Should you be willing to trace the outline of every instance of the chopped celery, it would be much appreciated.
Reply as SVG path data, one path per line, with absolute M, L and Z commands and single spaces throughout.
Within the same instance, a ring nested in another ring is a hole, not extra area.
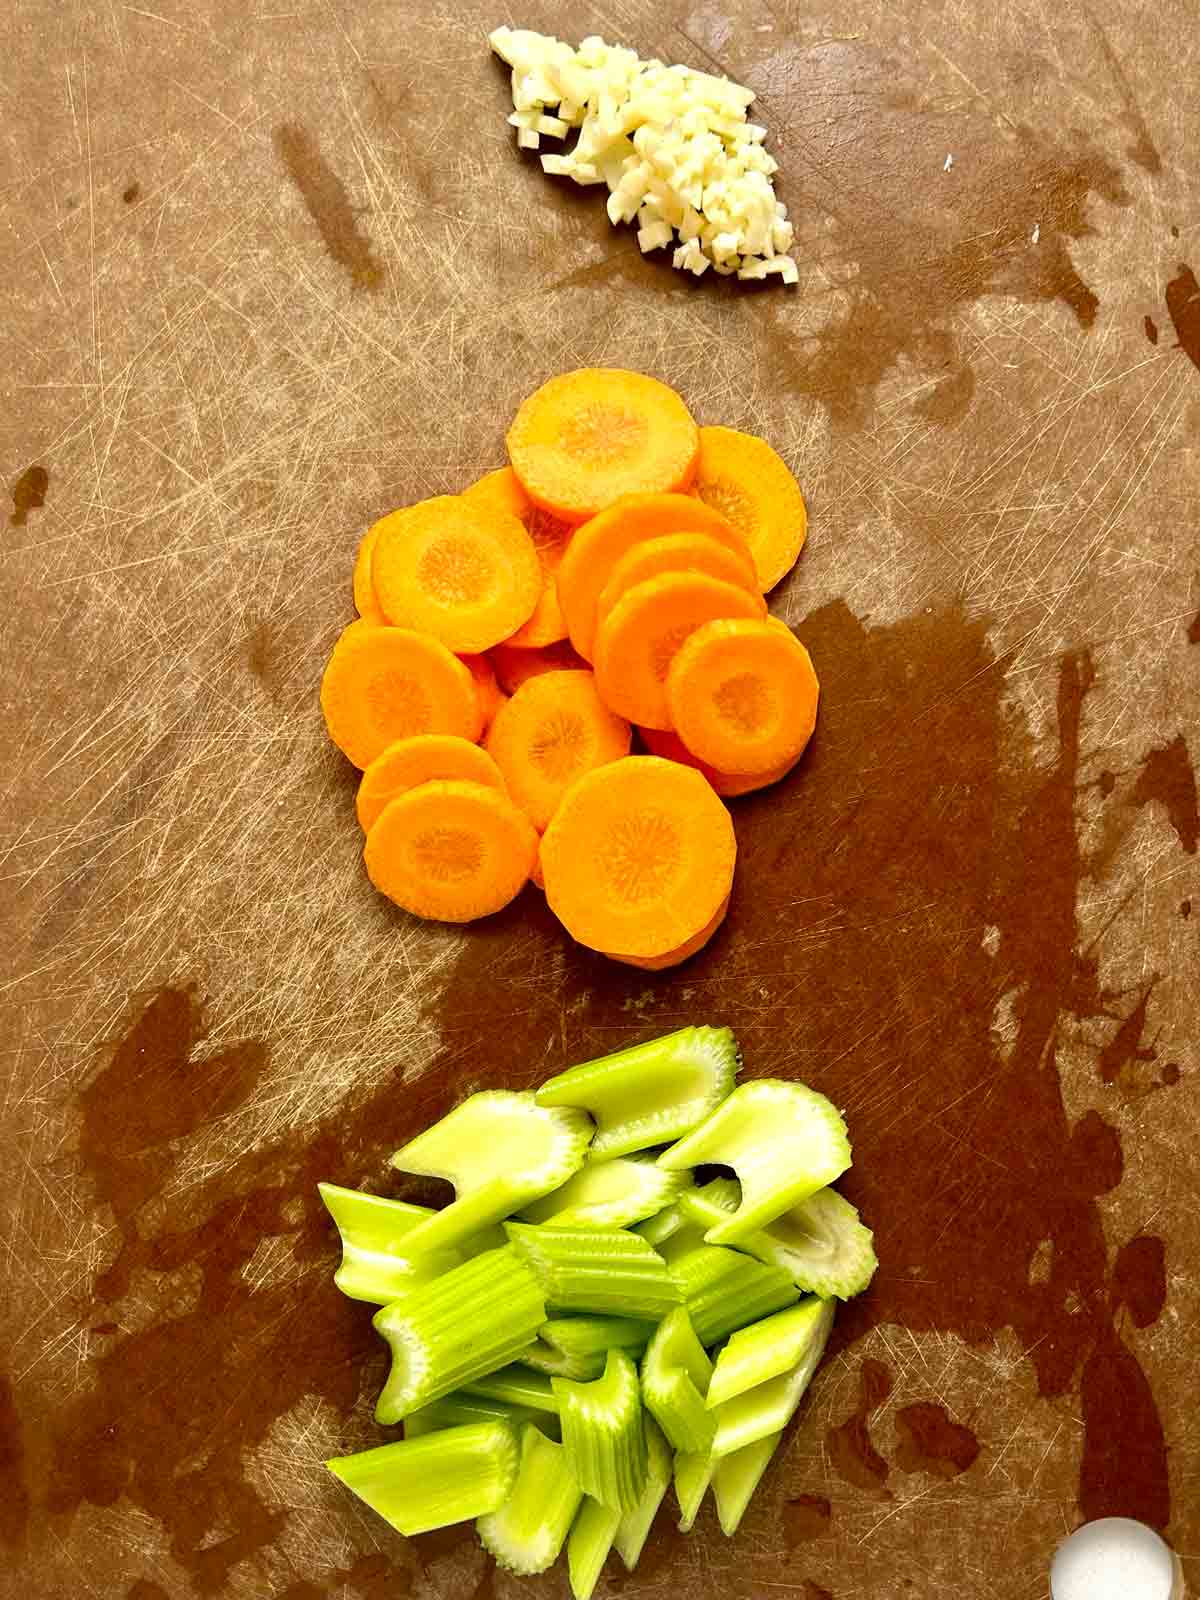
M 738 1248 L 766 1262 L 782 1267 L 801 1288 L 828 1298 L 848 1299 L 868 1287 L 877 1265 L 872 1232 L 862 1224 L 855 1207 L 834 1189 L 826 1186 L 741 1241 Z M 687 1190 L 676 1203 L 680 1214 L 708 1229 L 738 1209 L 741 1194 L 736 1180 L 719 1178 L 700 1188 Z
M 455 1246 L 478 1231 L 512 1214 L 534 1199 L 560 1186 L 582 1164 L 592 1132 L 587 1114 L 573 1109 L 547 1109 L 536 1104 L 532 1093 L 485 1091 L 474 1095 L 392 1155 L 392 1164 L 402 1171 L 450 1180 L 455 1186 L 456 1201 L 415 1225 L 406 1238 L 406 1247 L 411 1254 Z
M 670 1267 L 683 1256 L 697 1249 L 705 1246 L 705 1234 L 707 1230 L 704 1225 L 685 1220 L 683 1226 L 655 1247 Z
M 569 1534 L 567 1545 L 569 1579 L 574 1600 L 589 1600 L 611 1547 L 623 1515 L 619 1509 L 606 1506 L 586 1493 Z
M 800 1293 L 785 1272 L 723 1247 L 700 1245 L 673 1262 L 671 1271 L 680 1286 L 694 1331 L 702 1344 L 710 1347 L 738 1329 L 797 1302 Z
M 515 1359 L 536 1334 L 545 1319 L 545 1304 L 535 1276 L 508 1246 L 480 1256 L 411 1291 L 404 1299 L 385 1307 L 374 1316 L 374 1325 L 392 1349 L 392 1367 L 375 1409 L 376 1420 L 387 1425 L 401 1420 L 407 1413 Z
M 663 1319 L 648 1347 L 642 1365 L 642 1388 L 644 1401 L 673 1448 L 684 1453 L 700 1453 L 711 1448 L 716 1426 L 712 1411 L 706 1408 L 705 1397 L 713 1366 L 696 1336 L 685 1308 L 680 1306 Z
M 550 1378 L 519 1363 L 515 1363 L 464 1384 L 463 1389 L 466 1394 L 541 1411 L 558 1413 L 558 1400 L 552 1390 Z
M 834 1180 L 851 1165 L 851 1151 L 843 1118 L 827 1098 L 801 1084 L 765 1079 L 739 1085 L 699 1128 L 658 1156 L 660 1166 L 671 1171 L 685 1170 L 702 1163 L 721 1163 L 734 1168 L 742 1187 L 738 1210 L 712 1226 L 706 1236 L 711 1244 L 737 1244 Z
M 735 1395 L 715 1408 L 716 1431 L 712 1446 L 713 1457 L 727 1455 L 782 1429 L 795 1413 L 822 1356 L 834 1318 L 834 1303 L 812 1297 L 802 1308 L 809 1325 L 809 1336 L 799 1360 L 790 1370 Z
M 613 1542 L 627 1570 L 632 1570 L 636 1567 L 656 1514 L 672 1478 L 672 1455 L 666 1441 L 652 1416 L 646 1416 L 644 1420 L 647 1450 L 647 1469 L 646 1484 L 637 1506 L 622 1517 Z
M 637 1319 L 599 1316 L 556 1317 L 545 1324 L 534 1344 L 522 1353 L 521 1361 L 539 1371 L 580 1381 L 588 1381 L 600 1376 L 604 1368 L 608 1349 L 615 1348 L 625 1349 L 633 1356 L 640 1356 L 654 1331 L 653 1323 Z
M 677 1139 L 701 1123 L 732 1090 L 741 1059 L 730 1029 L 699 1025 L 684 1029 L 572 1068 L 551 1079 L 536 1092 L 538 1105 L 550 1107 L 580 1107 L 591 1113 L 598 1126 L 591 1153 L 595 1159 L 609 1159 Z
M 733 1333 L 718 1353 L 707 1397 L 708 1408 L 714 1408 L 793 1369 L 807 1354 L 814 1338 L 823 1325 L 818 1313 L 821 1302 L 811 1297 L 796 1305 Z
M 547 1570 L 558 1557 L 581 1501 L 581 1491 L 567 1463 L 565 1448 L 545 1438 L 534 1425 L 526 1425 L 520 1436 L 520 1462 L 508 1500 L 491 1514 L 480 1517 L 476 1525 L 482 1543 L 501 1567 L 520 1575 L 532 1575 Z
M 609 1353 L 602 1378 L 586 1384 L 556 1377 L 552 1382 L 558 1401 L 564 1448 L 570 1468 L 582 1490 L 604 1504 L 625 1512 L 636 1507 L 646 1483 L 647 1455 L 638 1373 L 629 1355 L 615 1349 Z
M 504 1247 L 508 1242 L 501 1222 L 488 1226 L 462 1240 L 456 1247 L 457 1252 L 464 1260 L 473 1258 L 490 1250 Z
M 517 1430 L 527 1422 L 533 1422 L 551 1437 L 558 1437 L 557 1415 L 469 1394 L 464 1391 L 457 1391 L 407 1414 L 403 1424 L 406 1439 L 465 1424 L 492 1421 L 507 1421 Z
M 517 1476 L 519 1455 L 517 1434 L 511 1425 L 501 1420 L 448 1429 L 412 1440 L 406 1439 L 326 1462 L 326 1466 L 361 1499 L 404 1535 L 412 1535 L 497 1511 L 511 1495 Z
M 686 1225 L 687 1219 L 680 1208 L 678 1200 L 664 1208 L 654 1216 L 643 1221 L 636 1225 L 635 1231 L 657 1248 Z
M 536 1275 L 550 1309 L 656 1320 L 681 1301 L 681 1291 L 660 1255 L 641 1236 L 622 1229 L 566 1228 L 509 1223 L 505 1228 L 515 1249 Z
M 706 1451 L 698 1453 L 678 1453 L 674 1460 L 674 1481 L 675 1491 L 681 1514 L 678 1526 L 681 1532 L 688 1533 L 693 1526 L 712 1478 L 714 1463 L 712 1456 Z
M 462 1256 L 453 1250 L 434 1251 L 416 1259 L 406 1256 L 403 1244 L 413 1228 L 434 1214 L 431 1209 L 321 1182 L 317 1189 L 341 1236 L 342 1261 L 334 1276 L 335 1285 L 348 1297 L 382 1305 L 401 1298 L 409 1289 L 458 1265 Z
M 782 1431 L 768 1435 L 716 1461 L 712 1472 L 712 1486 L 721 1528 L 726 1537 L 732 1537 L 739 1526 L 746 1509 L 782 1438 Z
M 600 1162 L 588 1161 L 558 1189 L 523 1208 L 522 1215 L 525 1221 L 563 1226 L 621 1227 L 652 1217 L 675 1199 L 690 1181 L 690 1173 L 666 1173 L 652 1158 L 617 1158 Z

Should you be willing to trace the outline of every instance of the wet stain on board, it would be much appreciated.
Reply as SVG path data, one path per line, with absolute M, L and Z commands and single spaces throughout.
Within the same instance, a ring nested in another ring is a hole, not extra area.
M 908 1473 L 923 1473 L 942 1478 L 952 1478 L 968 1470 L 979 1456 L 980 1447 L 974 1432 L 968 1427 L 953 1420 L 942 1405 L 925 1400 L 902 1407 L 895 1413 L 898 1442 L 895 1463 L 900 1471 Z
M 7 1373 L 0 1371 L 0 1485 L 0 1545 L 15 1548 L 24 1542 L 29 1518 L 30 1502 L 25 1473 L 25 1447 L 23 1430 L 12 1385 Z
M 1165 1242 L 1155 1235 L 1139 1235 L 1125 1243 L 1118 1253 L 1113 1272 L 1113 1293 L 1116 1303 L 1126 1308 L 1135 1327 L 1144 1328 L 1151 1326 L 1160 1316 L 1167 1299 Z
M 889 1465 L 872 1443 L 869 1426 L 872 1415 L 888 1398 L 892 1389 L 892 1377 L 886 1366 L 873 1358 L 865 1358 L 860 1368 L 858 1404 L 852 1414 L 840 1424 L 827 1430 L 826 1445 L 833 1468 L 844 1480 L 858 1488 L 878 1490 L 885 1485 L 889 1472 Z
M 15 479 L 11 493 L 13 508 L 9 518 L 10 526 L 21 527 L 26 525 L 30 511 L 39 509 L 44 505 L 50 481 L 49 471 L 42 465 L 33 463 Z
M 816 1539 L 830 1530 L 832 1517 L 832 1508 L 830 1498 L 820 1495 L 802 1494 L 789 1498 L 783 1505 L 781 1515 L 785 1542 L 790 1546 Z
M 1154 802 L 1161 805 L 1184 850 L 1194 856 L 1200 841 L 1200 811 L 1195 773 L 1187 744 L 1181 733 L 1167 742 L 1149 751 L 1144 758 L 1132 795 L 1132 805 L 1141 806 Z
M 383 282 L 383 269 L 362 229 L 342 179 L 330 167 L 313 135 L 305 127 L 292 123 L 282 123 L 272 131 L 275 149 L 294 184 L 331 258 L 347 271 L 356 288 L 377 290 Z
M 1185 264 L 1180 264 L 1177 275 L 1168 282 L 1165 293 L 1166 306 L 1176 334 L 1178 346 L 1196 366 L 1200 369 L 1200 288 L 1193 270 Z

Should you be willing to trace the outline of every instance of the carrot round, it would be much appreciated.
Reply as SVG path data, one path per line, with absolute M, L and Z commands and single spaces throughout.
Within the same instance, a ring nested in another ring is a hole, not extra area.
M 690 751 L 674 731 L 639 728 L 638 732 L 642 742 L 650 753 L 689 766 L 700 772 L 723 799 L 735 798 L 770 786 L 782 780 L 793 769 L 795 762 L 791 761 L 771 771 L 759 774 L 738 774 L 723 772 L 704 762 Z
M 528 678 L 499 712 L 487 736 L 486 747 L 503 776 L 511 796 L 540 831 L 546 827 L 570 784 L 587 772 L 628 755 L 631 741 L 630 723 L 608 709 L 598 693 L 593 673 L 586 671 L 549 672 Z
M 598 598 L 595 621 L 599 627 L 618 600 L 636 584 L 666 572 L 698 572 L 758 593 L 754 566 L 747 552 L 732 550 L 706 535 L 693 533 L 680 533 L 647 540 L 635 545 L 616 563 L 608 582 Z
M 371 572 L 377 600 L 387 620 L 395 625 L 426 631 L 457 653 L 479 653 L 507 638 L 531 617 L 542 587 L 541 568 L 531 538 L 516 516 L 495 506 L 461 496 L 438 496 L 392 514 L 381 522 L 371 556 Z
M 326 666 L 321 685 L 321 705 L 330 737 L 354 765 L 364 769 L 393 742 L 419 733 L 449 733 L 474 741 L 481 731 L 481 715 L 474 682 L 468 668 L 437 640 L 412 630 L 373 625 L 361 619 L 345 628 Z
M 381 625 L 385 620 L 375 595 L 371 574 L 371 559 L 380 524 L 376 523 L 369 529 L 360 542 L 357 552 L 353 572 L 353 594 L 355 609 L 361 618 Z
M 367 834 L 364 857 L 368 874 L 375 888 L 406 910 L 423 918 L 462 923 L 497 912 L 512 900 L 527 881 L 537 852 L 537 834 L 526 817 L 500 790 L 476 783 L 449 780 L 427 782 L 389 801 Z
M 712 919 L 691 938 L 674 949 L 656 957 L 637 957 L 605 952 L 611 959 L 649 971 L 660 971 L 679 965 L 705 947 L 723 923 L 728 909 L 729 901 L 728 895 L 721 904 Z
M 465 498 L 493 505 L 517 517 L 532 539 L 542 571 L 542 588 L 532 615 L 507 641 L 514 646 L 529 648 L 545 646 L 566 638 L 566 627 L 558 599 L 555 577 L 562 555 L 573 532 L 573 526 L 535 505 L 526 494 L 511 466 L 491 471 L 463 493 Z
M 505 698 L 498 684 L 492 663 L 485 654 L 463 654 L 460 658 L 473 677 L 480 705 L 483 730 L 489 727 Z
M 612 368 L 586 368 L 553 377 L 522 403 L 506 438 L 511 464 L 533 502 L 571 522 L 583 522 L 623 494 L 668 491 L 688 487 L 695 472 L 699 430 L 678 393 L 648 375 Z
M 617 564 L 632 548 L 645 541 L 682 533 L 701 533 L 736 553 L 746 554 L 746 545 L 722 515 L 692 495 L 672 493 L 630 496 L 612 505 L 577 530 L 561 562 L 557 578 L 558 595 L 572 643 L 580 654 L 590 659 L 594 650 L 597 603 Z
M 724 618 L 760 619 L 767 609 L 760 595 L 703 574 L 666 573 L 637 584 L 615 604 L 597 635 L 595 663 L 596 683 L 607 705 L 630 721 L 652 728 L 669 728 L 672 724 L 666 692 L 667 675 L 676 652 L 693 631 L 707 623 Z
M 458 736 L 442 734 L 422 734 L 399 740 L 388 746 L 365 770 L 357 791 L 356 810 L 360 825 L 366 833 L 391 799 L 426 782 L 452 780 L 476 783 L 505 792 L 504 780 L 494 760 L 478 745 Z
M 527 679 L 545 672 L 568 670 L 590 670 L 589 663 L 579 656 L 566 640 L 539 648 L 524 648 L 504 644 L 496 647 L 488 654 L 500 687 L 510 695 L 516 692 Z
M 760 588 L 765 594 L 793 567 L 806 538 L 807 516 L 803 496 L 794 476 L 774 449 L 761 438 L 722 426 L 700 428 L 700 458 L 695 487 L 703 502 L 719 510 L 742 536 L 755 562 Z

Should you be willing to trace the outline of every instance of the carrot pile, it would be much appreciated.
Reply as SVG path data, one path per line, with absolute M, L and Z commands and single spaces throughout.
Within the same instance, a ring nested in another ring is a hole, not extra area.
M 769 616 L 764 595 L 792 568 L 806 537 L 806 506 L 792 473 L 765 440 L 724 427 L 697 427 L 680 396 L 653 377 L 615 369 L 583 369 L 549 380 L 520 406 L 507 437 L 510 465 L 487 473 L 460 495 L 442 495 L 385 515 L 363 537 L 353 569 L 355 620 L 342 632 L 325 669 L 320 700 L 331 739 L 362 774 L 356 803 L 368 875 L 377 889 L 416 916 L 459 923 L 499 911 L 532 879 L 573 938 L 618 960 L 655 971 L 699 951 L 722 924 L 732 885 L 737 843 L 725 799 L 776 783 L 798 762 L 815 725 L 819 687 L 809 654 L 784 623 Z

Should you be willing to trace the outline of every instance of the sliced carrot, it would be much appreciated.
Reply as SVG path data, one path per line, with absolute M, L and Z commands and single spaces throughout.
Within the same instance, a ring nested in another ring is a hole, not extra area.
M 702 760 L 725 772 L 764 774 L 795 762 L 806 746 L 815 725 L 820 687 L 807 649 L 778 622 L 717 619 L 693 631 L 674 657 L 667 678 L 666 694 L 671 723 L 686 747 Z
M 630 496 L 610 506 L 577 530 L 561 563 L 557 578 L 558 593 L 571 640 L 577 652 L 590 659 L 594 649 L 597 603 L 619 560 L 638 544 L 655 538 L 683 533 L 701 533 L 736 553 L 746 554 L 746 545 L 722 515 L 691 495 L 674 493 Z
M 592 948 L 642 959 L 663 956 L 691 939 L 712 920 L 731 887 L 737 847 L 729 813 L 703 777 L 683 766 L 651 756 L 632 756 L 591 771 L 571 786 L 546 830 L 540 847 L 547 902 L 575 940 Z
M 540 857 L 540 839 L 539 847 L 535 855 L 535 860 L 530 872 L 530 881 L 544 892 L 545 886 Z
M 426 782 L 450 780 L 473 782 L 505 792 L 504 780 L 494 760 L 478 745 L 458 736 L 442 734 L 422 734 L 399 740 L 388 746 L 365 770 L 357 791 L 356 810 L 360 825 L 366 833 L 390 800 Z
M 499 713 L 487 736 L 486 747 L 502 773 L 510 794 L 539 830 L 545 829 L 568 787 L 585 773 L 629 754 L 632 733 L 629 723 L 609 710 L 600 696 L 591 671 L 547 672 L 527 679 Z
M 690 751 L 675 732 L 639 727 L 638 732 L 642 742 L 652 754 L 681 763 L 700 772 L 723 799 L 733 798 L 768 787 L 786 777 L 795 765 L 794 760 L 768 772 L 756 775 L 727 773 L 714 768 L 701 760 Z
M 595 666 L 597 686 L 609 707 L 635 723 L 654 728 L 671 727 L 666 691 L 667 675 L 676 652 L 692 632 L 709 621 L 727 618 L 760 619 L 765 613 L 765 604 L 760 595 L 703 574 L 665 573 L 636 585 L 615 604 L 597 635 Z
M 586 368 L 553 377 L 522 403 L 506 438 L 511 464 L 530 498 L 545 509 L 571 522 L 585 521 L 623 494 L 687 489 L 694 475 L 698 445 L 698 429 L 681 397 L 668 386 L 647 375 L 613 368 Z
M 354 765 L 365 769 L 394 740 L 424 733 L 450 733 L 474 741 L 482 730 L 478 697 L 468 668 L 437 640 L 411 630 L 373 625 L 361 619 L 345 628 L 326 666 L 321 685 L 321 704 L 330 737 Z
M 516 516 L 493 505 L 456 496 L 439 496 L 392 514 L 381 522 L 371 557 L 371 572 L 377 599 L 386 619 L 395 625 L 427 631 L 456 653 L 479 653 L 507 638 L 531 617 L 542 587 L 541 569 L 531 538 Z
M 358 547 L 353 573 L 353 593 L 355 609 L 362 619 L 381 624 L 386 620 L 375 596 L 371 575 L 371 557 L 381 523 L 375 523 L 365 534 Z
M 516 692 L 526 680 L 541 673 L 564 670 L 589 670 L 589 663 L 579 656 L 566 640 L 539 648 L 521 648 L 505 644 L 495 647 L 489 654 L 499 685 L 510 695 Z
M 459 657 L 468 668 L 474 680 L 479 699 L 483 729 L 488 728 L 506 697 L 501 693 L 492 663 L 485 654 L 464 654 Z
M 515 646 L 529 648 L 545 646 L 566 638 L 566 627 L 558 599 L 555 577 L 562 555 L 573 532 L 573 526 L 535 505 L 526 494 L 510 466 L 489 473 L 464 492 L 464 497 L 497 506 L 520 519 L 532 539 L 542 569 L 542 589 L 532 615 L 506 642 Z
M 649 971 L 659 971 L 674 967 L 696 954 L 705 947 L 724 922 L 729 903 L 728 895 L 711 920 L 690 939 L 674 949 L 656 957 L 634 957 L 605 952 L 611 959 Z
M 474 782 L 429 781 L 389 801 L 368 833 L 364 853 L 367 872 L 376 888 L 404 909 L 424 918 L 450 922 L 465 922 L 498 911 L 510 902 L 527 881 L 537 852 L 537 834 L 524 814 L 501 791 Z
M 719 510 L 740 533 L 753 556 L 762 593 L 770 589 L 793 567 L 806 538 L 807 515 L 803 495 L 792 473 L 774 449 L 761 438 L 725 427 L 711 426 L 700 429 L 701 451 L 695 486 L 703 502 Z
M 680 533 L 647 540 L 635 545 L 616 563 L 608 582 L 598 598 L 595 623 L 600 626 L 613 606 L 627 591 L 638 583 L 666 572 L 700 572 L 757 593 L 755 569 L 747 551 L 734 551 L 704 534 Z

